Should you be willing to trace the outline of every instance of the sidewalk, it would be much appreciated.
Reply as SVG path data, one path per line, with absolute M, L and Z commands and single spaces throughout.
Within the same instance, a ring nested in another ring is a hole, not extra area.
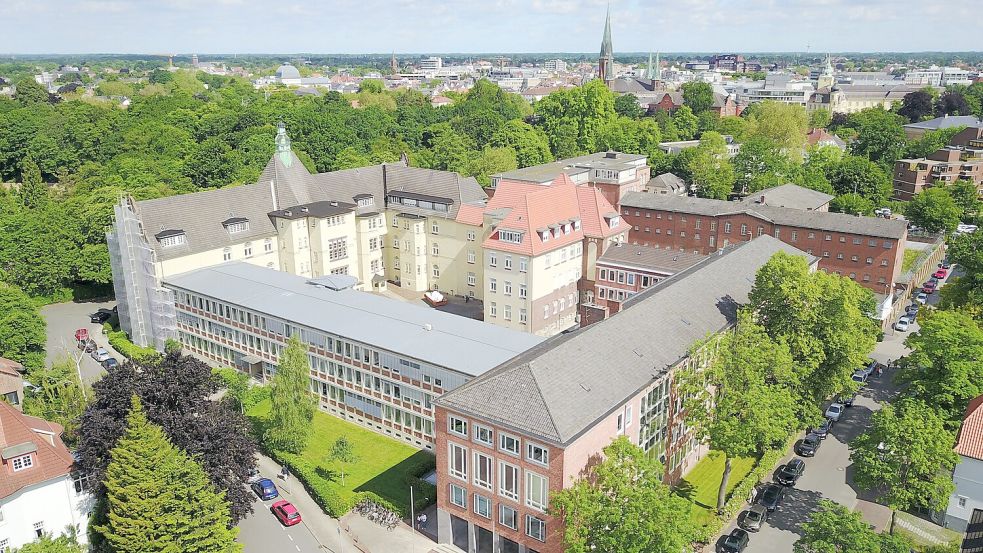
M 294 504 L 304 515 L 304 522 L 324 550 L 334 553 L 385 553 L 397 551 L 412 553 L 427 553 L 436 545 L 434 541 L 412 530 L 409 526 L 403 523 L 390 531 L 376 523 L 355 513 L 350 513 L 337 520 L 325 514 L 296 478 L 291 475 L 286 482 L 278 477 L 275 482 L 283 497 Z M 257 464 L 262 474 L 280 474 L 280 465 L 260 453 Z

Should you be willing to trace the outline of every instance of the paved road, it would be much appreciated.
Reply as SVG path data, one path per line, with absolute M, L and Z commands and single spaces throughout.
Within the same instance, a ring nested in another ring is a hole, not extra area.
M 41 313 L 47 324 L 47 362 L 50 366 L 54 361 L 81 353 L 75 345 L 74 336 L 76 329 L 85 328 L 100 347 L 105 348 L 122 363 L 123 357 L 110 347 L 106 338 L 102 333 L 101 325 L 89 321 L 90 315 L 101 308 L 112 309 L 116 302 L 84 302 L 76 303 L 71 302 L 42 306 Z M 104 372 L 100 364 L 89 355 L 85 353 L 80 366 L 83 380 L 90 384 L 99 379 Z
M 239 526 L 240 532 L 238 541 L 244 544 L 244 553 L 289 553 L 294 551 L 306 553 L 323 552 L 307 525 L 302 523 L 291 527 L 284 527 L 274 516 L 270 511 L 270 507 L 277 499 L 263 502 L 257 498 L 254 504 L 254 513 L 242 521 Z M 302 512 L 302 517 L 310 514 Z M 285 492 L 284 497 L 291 500 Z M 278 485 L 283 481 L 277 480 Z M 295 480 L 293 484 L 298 485 Z M 287 488 L 292 484 L 288 483 Z

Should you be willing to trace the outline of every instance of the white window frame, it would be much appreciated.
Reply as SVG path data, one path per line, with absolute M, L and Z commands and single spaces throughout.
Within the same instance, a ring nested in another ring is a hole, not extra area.
M 545 467 L 549 467 L 549 449 L 545 446 L 535 443 L 526 441 L 526 459 L 529 461 Z M 541 458 L 537 459 L 534 453 L 537 450 L 541 452 Z
M 492 503 L 491 499 L 476 493 L 474 496 L 474 504 L 473 509 L 476 514 L 484 518 L 491 519 L 492 517 Z M 479 510 L 480 505 L 484 505 L 484 509 Z
M 499 516 L 499 524 L 507 528 L 514 530 L 518 530 L 519 520 L 519 515 L 518 510 L 511 506 L 500 503 Z M 510 512 L 512 516 L 506 517 L 506 511 Z
M 490 491 L 493 490 L 493 482 L 495 467 L 494 459 L 490 456 L 474 450 L 473 455 L 473 467 L 472 476 L 474 485 Z M 482 468 L 487 468 L 486 478 L 481 478 Z
M 473 424 L 474 434 L 473 440 L 477 443 L 492 447 L 494 446 L 494 430 L 491 428 L 477 424 Z M 487 440 L 482 437 L 483 431 L 487 433 Z
M 448 415 L 448 432 L 468 439 L 468 420 L 452 415 Z M 461 423 L 463 426 L 463 430 L 457 430 L 455 427 L 455 423 Z
M 526 469 L 525 473 L 524 486 L 525 491 L 524 504 L 529 507 L 545 512 L 548 508 L 549 478 Z M 532 497 L 533 493 L 538 489 L 542 496 L 541 501 Z M 539 482 L 538 486 L 534 485 L 535 479 Z
M 519 501 L 519 496 L 521 475 L 521 471 L 519 467 L 503 461 L 499 461 L 498 484 L 498 495 L 515 501 Z M 515 490 L 509 490 L 505 488 L 507 482 L 506 473 L 508 471 L 514 475 L 513 480 Z
M 503 432 L 499 432 L 498 450 L 516 457 L 520 457 L 521 445 L 520 438 Z M 515 449 L 514 451 L 505 447 L 506 440 L 514 440 L 515 445 Z
M 450 484 L 449 500 L 451 504 L 463 508 L 467 509 L 467 492 L 465 488 L 458 486 L 454 484 Z M 455 500 L 458 495 L 461 497 L 461 503 L 459 503 Z
M 526 535 L 541 542 L 545 542 L 546 534 L 546 521 L 532 515 L 526 514 Z M 535 535 L 533 532 L 534 521 L 538 531 Z
M 448 472 L 450 476 L 468 482 L 468 472 L 467 468 L 468 462 L 468 448 L 453 442 L 448 442 Z M 459 459 L 463 462 L 462 470 L 458 470 L 455 466 L 455 461 Z M 456 450 L 460 451 L 462 455 L 458 456 Z
M 28 469 L 34 466 L 34 461 L 31 453 L 11 458 L 10 460 L 13 471 L 17 472 Z

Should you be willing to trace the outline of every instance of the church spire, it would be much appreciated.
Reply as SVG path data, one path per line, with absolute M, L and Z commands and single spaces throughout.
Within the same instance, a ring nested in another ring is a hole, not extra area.
M 655 67 L 654 80 L 662 81 L 661 65 L 660 58 L 660 53 L 656 51 L 655 58 Z
M 394 50 L 390 62 L 390 66 L 391 74 L 396 75 L 399 71 L 399 66 L 395 54 Z
M 608 4 L 604 32 L 600 51 L 598 77 L 605 81 L 614 79 L 613 70 L 613 50 L 611 32 L 610 4 Z
M 648 62 L 645 77 L 650 80 L 654 80 L 654 76 L 653 55 L 651 51 L 649 55 Z
M 285 125 L 282 121 L 277 124 L 277 134 L 275 139 L 276 151 L 276 155 L 285 166 L 290 167 L 293 160 L 290 141 L 285 129 Z

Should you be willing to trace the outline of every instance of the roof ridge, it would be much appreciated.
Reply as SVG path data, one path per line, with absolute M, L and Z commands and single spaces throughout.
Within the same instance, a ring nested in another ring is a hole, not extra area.
M 552 432 L 560 441 L 564 441 L 565 437 L 561 435 L 557 426 L 556 420 L 550 407 L 550 403 L 546 399 L 543 393 L 543 388 L 540 384 L 537 373 L 533 368 L 531 362 L 524 363 L 524 365 L 529 372 L 536 385 L 536 389 L 537 395 L 541 398 Z

